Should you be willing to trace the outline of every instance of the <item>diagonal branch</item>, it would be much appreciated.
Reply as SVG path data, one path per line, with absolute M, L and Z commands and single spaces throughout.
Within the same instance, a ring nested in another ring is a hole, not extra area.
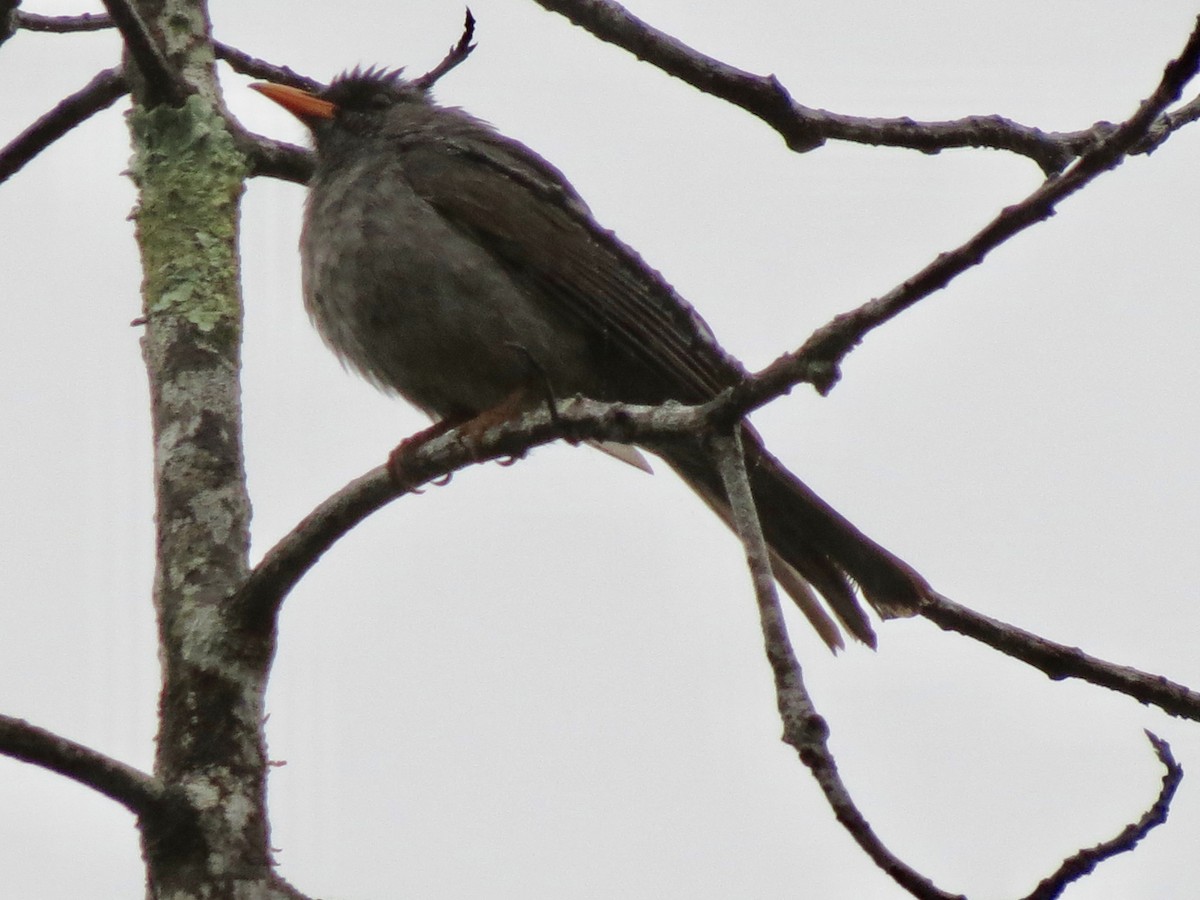
M 232 46 L 215 40 L 213 44 L 214 55 L 227 63 L 235 72 L 317 93 L 326 86 L 314 79 L 299 74 L 287 66 L 278 66 L 252 56 Z
M 536 0 L 543 8 L 558 13 L 603 41 L 614 44 L 705 93 L 721 98 L 761 119 L 779 133 L 789 148 L 800 153 L 814 149 L 830 139 L 914 149 L 931 154 L 958 146 L 1006 150 L 1030 158 L 1048 175 L 1061 171 L 1079 154 L 1100 141 L 1111 128 L 1106 122 L 1078 132 L 1050 133 L 997 116 L 972 116 L 953 121 L 918 122 L 908 118 L 872 118 L 843 115 L 798 104 L 776 77 L 752 74 L 705 55 L 632 15 L 614 0 Z
M 1131 149 L 1131 155 L 1142 153 L 1148 154 L 1154 151 L 1177 130 L 1200 119 L 1200 95 L 1183 105 L 1160 116 L 1150 128 L 1146 137 Z
M 15 28 L 37 32 L 63 33 L 86 32 L 104 30 L 114 27 L 112 18 L 108 15 L 87 13 L 73 16 L 49 16 L 17 10 L 14 19 Z
M 803 152 L 835 139 L 885 146 L 906 147 L 932 153 L 955 147 L 976 147 L 1006 150 L 1033 158 L 1048 176 L 1060 172 L 1082 153 L 1094 159 L 1117 137 L 1115 126 L 1103 121 L 1088 129 L 1066 133 L 1049 133 L 996 116 L 974 116 L 948 122 L 918 122 L 907 117 L 896 119 L 863 118 L 810 109 L 795 102 L 777 79 L 750 74 L 704 55 L 637 19 L 611 0 L 537 0 L 543 6 L 559 13 L 603 39 L 621 47 L 705 92 L 741 107 L 775 127 L 792 149 Z M 244 148 L 254 161 L 256 173 L 305 184 L 312 165 L 303 149 L 243 133 Z M 1123 154 L 1150 153 L 1180 128 L 1200 118 L 1200 96 L 1171 113 L 1164 109 L 1177 99 L 1190 74 L 1179 82 L 1174 96 L 1156 107 L 1152 121 L 1142 124 L 1139 139 L 1124 143 Z M 238 71 L 310 90 L 321 85 L 284 67 L 274 67 L 225 45 L 216 44 L 217 54 Z M 468 51 L 471 31 L 465 28 L 463 37 L 443 63 L 417 81 L 440 77 L 449 60 L 456 66 Z
M 18 171 L 41 151 L 96 113 L 111 105 L 129 90 L 119 67 L 101 71 L 83 88 L 60 101 L 55 107 L 34 122 L 0 151 L 0 184 Z
M 120 31 L 129 55 L 142 77 L 145 87 L 138 97 L 140 104 L 150 109 L 160 105 L 180 106 L 193 91 L 169 62 L 147 27 L 128 0 L 102 0 L 113 23 Z
M 164 801 L 166 793 L 163 784 L 153 777 L 90 748 L 16 718 L 0 715 L 0 754 L 39 766 L 67 777 L 120 803 L 136 815 L 141 816 L 158 811 Z
M 457 43 L 449 50 L 447 54 L 433 69 L 414 79 L 413 85 L 423 90 L 428 90 L 442 77 L 466 60 L 473 51 L 476 45 L 472 42 L 475 30 L 476 20 L 468 7 L 465 13 L 463 31 Z
M 885 872 L 915 897 L 947 900 L 961 896 L 945 892 L 897 857 L 883 844 L 857 806 L 841 778 L 834 758 L 828 747 L 829 728 L 817 711 L 803 681 L 802 672 L 789 639 L 771 568 L 768 549 L 755 506 L 740 439 L 735 431 L 732 435 L 713 436 L 710 441 L 733 513 L 735 527 L 745 549 L 759 611 L 766 654 L 774 675 L 777 702 L 784 729 L 783 740 L 795 749 L 816 780 L 838 820 L 870 858 Z
M 461 428 L 422 442 L 405 459 L 406 486 L 397 486 L 382 465 L 358 477 L 321 503 L 262 557 L 232 602 L 241 605 L 245 618 L 262 623 L 273 617 L 288 593 L 325 552 L 360 521 L 405 493 L 419 493 L 422 485 L 443 478 L 467 466 L 493 460 L 523 458 L 532 448 L 561 439 L 577 442 L 590 439 L 606 439 L 649 446 L 700 432 L 709 426 L 706 408 L 678 406 L 642 407 L 576 398 L 558 405 L 553 412 L 541 407 L 521 416 L 501 422 L 480 435 L 464 438 Z
M 355 479 L 321 503 L 264 555 L 237 593 L 234 602 L 240 605 L 244 619 L 260 625 L 272 621 L 282 601 L 303 576 L 333 544 L 368 516 L 404 493 L 390 479 L 383 465 Z
M 868 333 L 947 285 L 957 276 L 982 262 L 989 253 L 1016 235 L 1053 215 L 1058 204 L 1105 172 L 1119 165 L 1133 146 L 1144 139 L 1162 111 L 1179 97 L 1183 88 L 1200 67 L 1200 18 L 1178 58 L 1167 65 L 1162 79 L 1150 97 L 1104 141 L 1086 153 L 1064 174 L 1049 178 L 1023 200 L 1002 210 L 990 223 L 957 248 L 939 255 L 934 261 L 888 293 L 838 317 L 815 332 L 799 350 L 785 355 L 735 389 L 727 411 L 732 421 L 803 382 L 811 383 L 824 395 L 836 384 L 840 362 Z
M 1146 730 L 1147 736 L 1166 771 L 1162 779 L 1162 787 L 1156 800 L 1138 821 L 1127 826 L 1116 836 L 1093 847 L 1082 850 L 1065 860 L 1057 871 L 1043 880 L 1024 900 L 1051 900 L 1058 897 L 1067 886 L 1091 873 L 1098 864 L 1123 852 L 1132 851 L 1151 830 L 1166 821 L 1170 805 L 1183 776 L 1182 768 L 1175 759 L 1167 742 Z
M 939 594 L 934 594 L 916 611 L 943 629 L 958 632 L 1038 669 L 1054 680 L 1076 678 L 1129 696 L 1144 704 L 1153 704 L 1173 716 L 1200 721 L 1200 694 L 1163 677 L 1105 661 L 1085 653 L 1079 648 L 1060 644 L 964 607 Z
M 306 185 L 312 175 L 314 160 L 312 152 L 306 148 L 252 133 L 236 122 L 231 122 L 231 130 L 240 148 L 250 161 L 252 176 L 272 177 L 302 185 Z

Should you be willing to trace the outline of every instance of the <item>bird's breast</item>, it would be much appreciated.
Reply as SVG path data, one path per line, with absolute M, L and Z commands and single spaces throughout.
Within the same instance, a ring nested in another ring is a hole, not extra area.
M 382 167 L 365 163 L 318 174 L 310 191 L 301 243 L 305 306 L 323 338 L 347 364 L 383 388 L 395 391 L 436 418 L 491 409 L 539 377 L 561 396 L 587 391 L 590 374 L 583 337 L 563 325 L 545 299 L 517 286 L 485 246 L 447 220 L 410 188 L 398 164 Z

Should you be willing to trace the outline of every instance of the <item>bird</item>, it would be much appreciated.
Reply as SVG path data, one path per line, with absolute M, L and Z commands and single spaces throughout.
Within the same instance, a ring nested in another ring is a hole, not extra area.
M 444 428 L 492 415 L 511 415 L 559 396 L 632 404 L 703 403 L 748 377 L 745 367 L 722 348 L 703 319 L 657 271 L 597 220 L 562 172 L 528 147 L 460 108 L 438 104 L 422 79 L 405 79 L 404 70 L 355 67 L 315 90 L 268 82 L 250 85 L 297 117 L 311 133 L 314 159 L 300 240 L 303 302 L 323 340 L 345 364 L 385 391 L 401 396 Z M 772 455 L 751 425 L 740 424 L 751 489 L 769 548 L 773 575 L 832 651 L 844 648 L 843 630 L 870 647 L 877 646 L 874 631 L 859 596 L 883 618 L 914 614 L 931 590 L 916 570 L 858 530 Z M 653 449 L 731 528 L 732 514 L 716 464 L 699 438 Z M 635 465 L 644 458 L 632 448 L 605 448 Z

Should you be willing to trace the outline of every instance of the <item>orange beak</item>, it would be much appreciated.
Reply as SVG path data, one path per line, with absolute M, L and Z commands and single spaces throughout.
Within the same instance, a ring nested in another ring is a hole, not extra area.
M 271 83 L 252 83 L 250 87 L 277 103 L 303 121 L 313 119 L 332 119 L 337 108 L 334 104 L 320 98 L 309 92 L 293 87 Z

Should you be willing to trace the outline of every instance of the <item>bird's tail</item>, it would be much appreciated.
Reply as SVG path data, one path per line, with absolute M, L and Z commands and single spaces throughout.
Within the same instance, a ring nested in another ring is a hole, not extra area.
M 759 517 L 771 552 L 771 562 L 777 582 L 790 595 L 825 642 L 835 651 L 844 646 L 840 630 L 818 598 L 818 594 L 847 631 L 873 648 L 877 640 L 858 598 L 858 593 L 884 618 L 912 615 L 932 589 L 914 569 L 863 534 L 769 454 L 752 428 L 744 427 L 743 438 L 748 474 Z M 665 460 L 732 528 L 732 515 L 720 476 L 713 460 L 698 448 L 672 448 Z

